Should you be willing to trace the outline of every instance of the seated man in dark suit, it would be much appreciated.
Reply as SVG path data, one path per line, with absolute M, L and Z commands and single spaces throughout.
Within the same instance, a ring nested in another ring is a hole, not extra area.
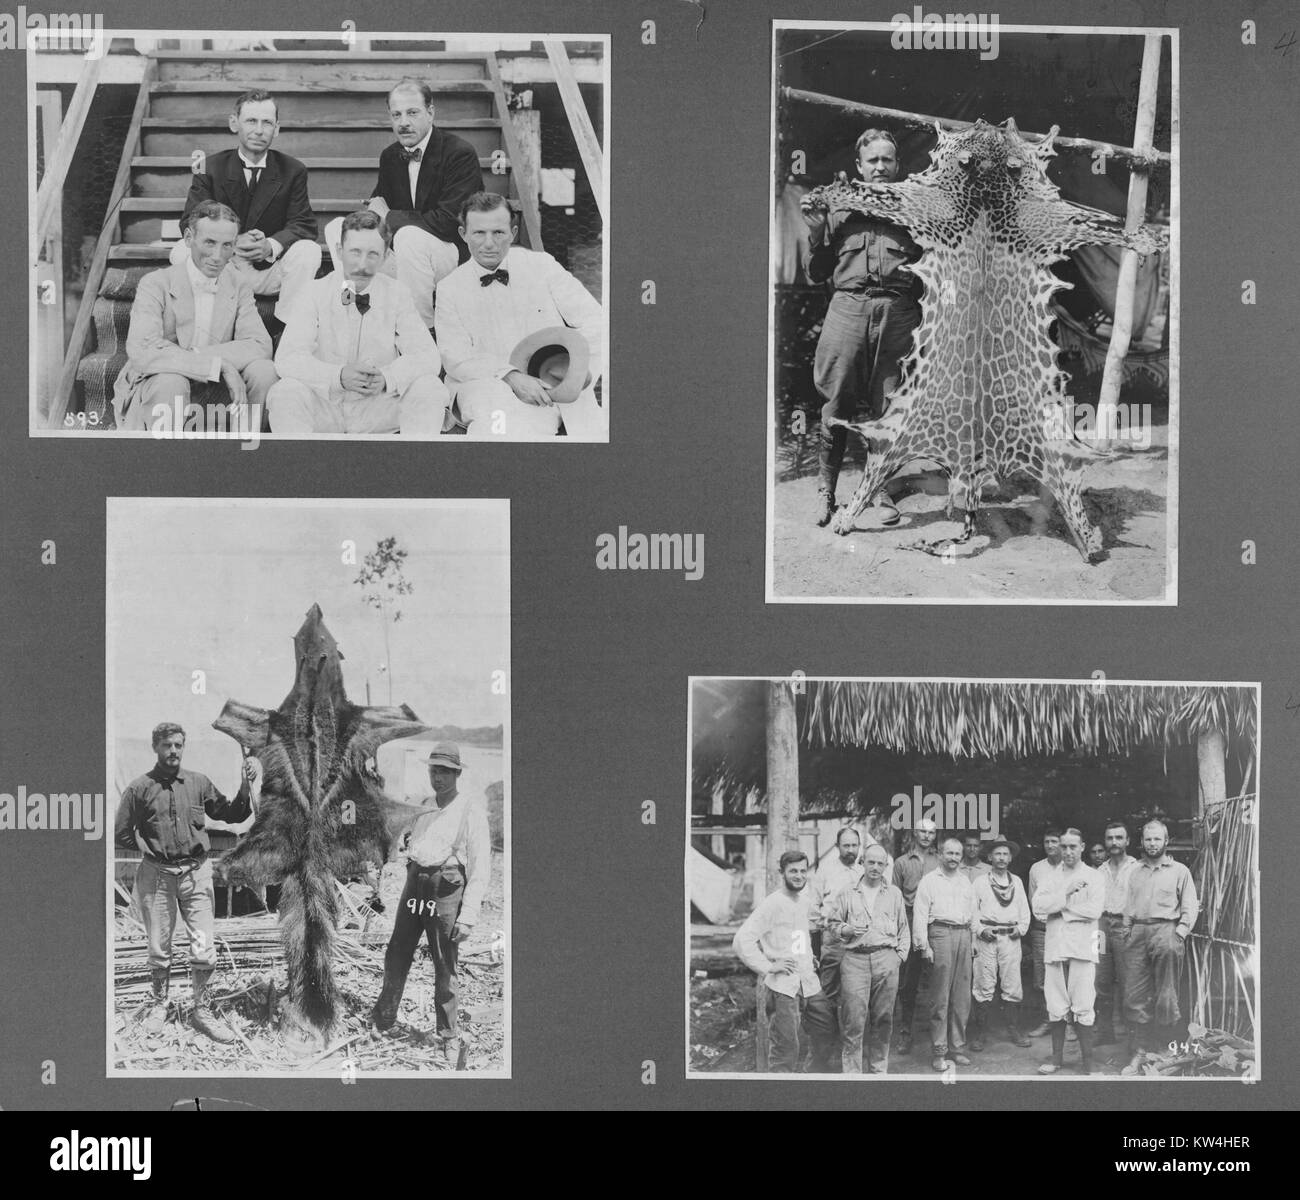
M 322 258 L 317 238 L 317 226 L 309 198 L 307 168 L 298 160 L 270 148 L 278 130 L 278 105 L 266 91 L 248 91 L 237 97 L 228 125 L 239 141 L 237 148 L 214 153 L 207 158 L 205 172 L 194 174 L 185 207 L 185 221 L 200 202 L 214 200 L 227 206 L 239 216 L 239 231 L 232 266 L 249 277 L 255 295 L 278 295 L 275 317 L 284 324 L 296 296 L 315 278 Z M 181 264 L 189 254 L 184 242 L 172 248 L 171 264 Z
M 458 233 L 461 205 L 483 186 L 478 154 L 468 142 L 434 127 L 433 93 L 429 86 L 413 79 L 402 79 L 392 88 L 387 99 L 389 118 L 398 141 L 381 152 L 377 183 L 367 206 L 384 217 L 393 245 L 384 272 L 406 285 L 427 328 L 434 322 L 434 293 L 437 283 L 469 256 Z M 337 271 L 342 269 L 340 248 L 342 219 L 335 219 L 326 227 L 326 243 Z
M 227 206 L 206 200 L 193 209 L 183 243 L 190 254 L 182 263 L 152 272 L 141 278 L 132 307 L 127 342 L 128 362 L 116 379 L 113 402 L 119 430 L 175 429 L 172 413 L 190 403 L 254 404 L 251 427 L 259 428 L 269 389 L 278 377 L 271 359 L 272 341 L 256 308 L 252 286 L 243 272 L 227 269 L 238 237 L 238 217 Z

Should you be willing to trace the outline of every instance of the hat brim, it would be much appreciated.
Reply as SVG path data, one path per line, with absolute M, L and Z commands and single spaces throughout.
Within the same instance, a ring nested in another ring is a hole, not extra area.
M 450 768 L 459 772 L 463 770 L 462 764 L 453 761 L 443 756 L 430 756 L 423 761 L 430 766 L 441 766 Z
M 994 849 L 1005 848 L 1009 849 L 1013 860 L 1018 857 L 1021 851 L 1021 847 L 1013 841 L 1007 840 L 995 842 L 989 845 L 983 856 L 987 861 Z
M 575 401 L 590 381 L 590 348 L 585 337 L 580 331 L 564 326 L 555 326 L 539 330 L 523 338 L 509 356 L 510 367 L 532 376 L 542 360 L 552 356 L 541 352 L 562 350 L 568 353 L 568 367 L 562 381 L 549 389 L 550 399 L 557 404 L 567 404 Z

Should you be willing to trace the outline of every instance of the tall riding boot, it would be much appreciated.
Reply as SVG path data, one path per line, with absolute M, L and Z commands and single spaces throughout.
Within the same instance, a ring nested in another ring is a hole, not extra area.
M 820 431 L 817 514 L 816 524 L 821 527 L 827 526 L 832 518 L 836 507 L 835 492 L 842 462 L 847 444 L 848 430 L 842 426 L 828 428 L 823 421 Z
M 1091 1074 L 1092 1068 L 1092 1054 L 1094 1042 L 1094 1030 L 1092 1026 L 1086 1026 L 1076 1021 L 1075 1026 L 1080 1052 L 1080 1074 L 1087 1075 Z
M 973 1000 L 971 1014 L 968 1027 L 969 1041 L 969 1049 L 974 1052 L 981 1052 L 985 1046 L 985 1034 L 990 1003 Z
M 409 971 L 409 965 L 405 970 L 396 965 L 386 963 L 381 992 L 370 1014 L 370 1020 L 380 1032 L 389 1030 L 396 1021 Z
M 1052 1047 L 1052 1055 L 1049 1061 L 1045 1062 L 1039 1066 L 1038 1073 L 1045 1075 L 1054 1074 L 1062 1068 L 1066 1033 L 1065 1021 L 1049 1022 Z
M 225 1023 L 218 1018 L 207 1002 L 207 985 L 213 969 L 207 968 L 193 967 L 191 972 L 194 1004 L 191 1020 L 192 1027 L 218 1043 L 230 1043 L 236 1041 L 236 1036 Z
M 151 969 L 151 1003 L 143 1018 L 143 1026 L 146 1033 L 153 1034 L 161 1033 L 165 1025 L 168 1011 L 169 968 Z
M 1021 1003 L 1004 1001 L 1004 1012 L 1006 1016 L 1006 1020 L 1009 1039 L 1016 1047 L 1026 1047 L 1030 1045 L 1029 1039 L 1023 1034 L 1020 1027 L 1021 1019 Z

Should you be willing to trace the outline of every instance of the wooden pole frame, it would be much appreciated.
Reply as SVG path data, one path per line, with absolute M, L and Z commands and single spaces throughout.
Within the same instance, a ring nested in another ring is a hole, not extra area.
M 602 221 L 607 220 L 604 186 L 603 151 L 583 101 L 565 45 L 559 38 L 546 38 L 543 43 L 555 74 L 557 84 Z

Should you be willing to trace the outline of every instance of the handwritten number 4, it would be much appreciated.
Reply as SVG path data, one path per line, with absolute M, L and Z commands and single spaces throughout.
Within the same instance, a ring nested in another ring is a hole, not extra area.
M 1298 42 L 1295 32 L 1291 31 L 1280 38 L 1273 48 L 1281 52 L 1283 57 L 1288 57 Z

